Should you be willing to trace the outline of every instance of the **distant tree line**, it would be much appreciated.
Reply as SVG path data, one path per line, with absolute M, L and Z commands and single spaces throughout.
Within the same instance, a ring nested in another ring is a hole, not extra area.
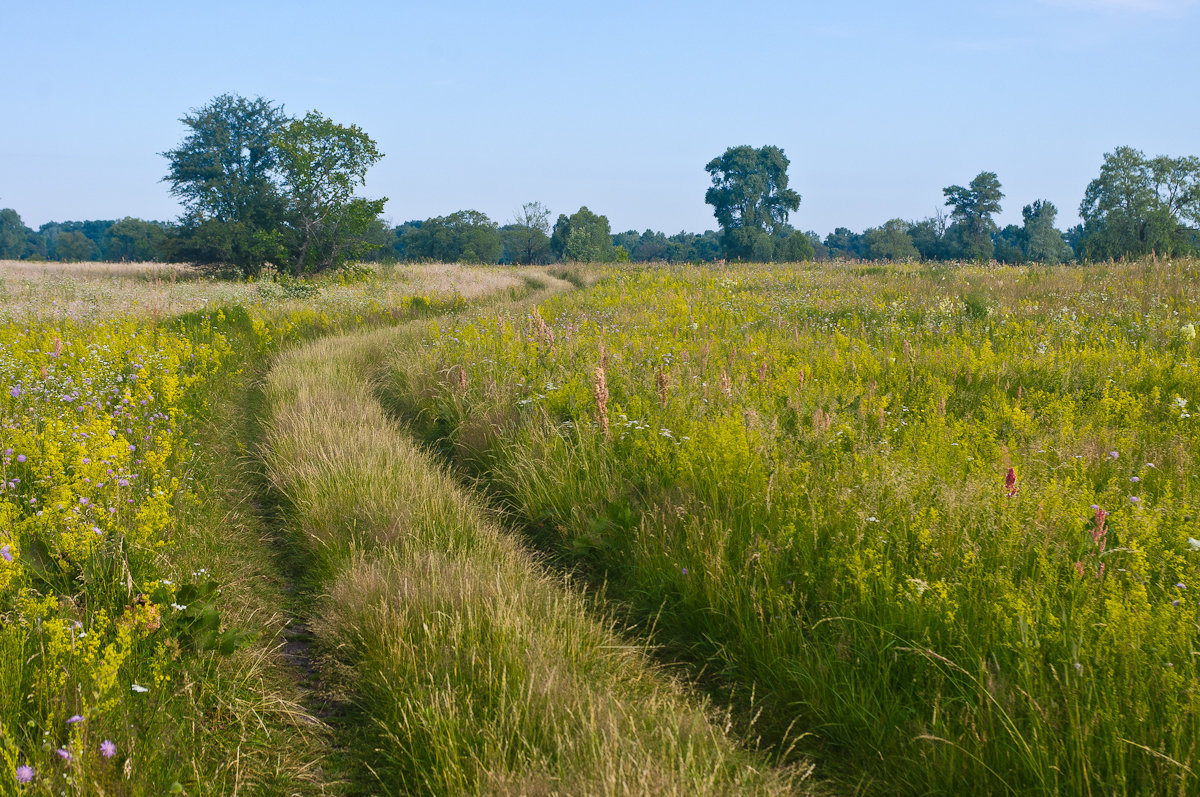
M 68 261 L 166 261 L 172 259 L 171 245 L 174 229 L 171 224 L 128 217 L 120 220 L 102 220 L 51 222 L 42 225 L 36 230 L 26 227 L 14 209 L 0 209 L 0 259 L 22 259 Z
M 795 261 L 829 259 L 1037 262 L 1047 263 L 1200 253 L 1200 157 L 1148 157 L 1127 146 L 1106 154 L 1098 177 L 1088 184 L 1079 212 L 1083 222 L 1063 232 L 1056 227 L 1057 207 L 1046 199 L 1022 207 L 1022 223 L 1000 227 L 995 220 L 1004 197 L 997 173 L 982 171 L 970 183 L 943 188 L 944 207 L 921 221 L 895 218 L 858 233 L 842 226 L 825 236 L 792 228 L 787 219 L 801 204 L 801 195 L 788 186 L 788 158 L 779 147 L 732 146 L 705 166 L 713 182 L 705 197 L 721 229 L 671 234 L 652 230 L 613 233 L 608 219 L 584 206 L 551 222 L 551 211 L 539 202 L 527 202 L 504 225 L 473 208 L 391 227 L 380 218 L 385 199 L 368 200 L 354 195 L 369 168 L 382 157 L 373 140 L 356 126 L 341 126 L 315 112 L 294 119 L 267 100 L 223 95 L 181 118 L 190 133 L 177 148 L 163 154 L 170 164 L 165 179 L 185 209 L 176 223 L 138 220 L 51 222 L 31 231 L 12 208 L 0 210 L 0 259 L 174 261 L 225 264 L 252 275 L 268 263 L 295 274 L 316 272 L 356 260 L 532 264 L 554 262 L 631 262 Z

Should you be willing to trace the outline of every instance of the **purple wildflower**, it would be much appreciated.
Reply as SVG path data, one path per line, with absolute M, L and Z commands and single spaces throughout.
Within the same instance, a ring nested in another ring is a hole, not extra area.
M 116 752 L 116 745 L 110 740 L 104 740 L 100 746 L 100 751 L 104 758 L 112 758 Z
M 683 567 L 682 569 L 682 573 L 683 575 L 687 575 L 688 573 L 688 571 L 686 567 Z
M 1129 501 L 1134 504 L 1139 503 L 1140 499 L 1136 496 L 1130 496 Z
M 30 765 L 23 765 L 16 768 L 16 777 L 19 783 L 28 783 L 32 781 L 35 775 L 35 771 Z
M 1132 476 L 1130 480 L 1132 483 L 1136 483 L 1140 482 L 1140 478 L 1139 477 L 1135 475 L 1136 476 Z
M 1177 589 L 1186 589 L 1186 585 L 1184 583 L 1180 582 L 1175 585 Z
M 13 387 L 10 391 L 11 396 L 14 398 L 18 398 L 21 394 L 21 389 L 18 387 Z
M 67 719 L 67 724 L 73 724 L 84 721 L 84 717 L 80 715 L 76 714 Z
M 0 555 L 6 562 L 11 563 L 13 560 L 13 555 L 11 551 L 11 544 L 4 544 L 0 549 Z
M 1118 452 L 1114 450 L 1109 452 L 1109 456 L 1114 459 L 1118 458 L 1119 454 Z
M 65 748 L 58 748 L 55 752 L 62 758 L 67 761 L 71 761 L 72 757 L 71 753 Z
M 27 460 L 26 455 L 22 454 L 18 454 L 15 460 L 19 463 L 23 463 Z

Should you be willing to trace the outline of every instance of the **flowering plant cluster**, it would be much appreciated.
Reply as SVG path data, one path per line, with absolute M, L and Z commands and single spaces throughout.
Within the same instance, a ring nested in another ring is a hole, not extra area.
M 220 370 L 230 351 L 224 337 L 209 327 L 204 335 L 126 318 L 92 323 L 10 324 L 0 328 L 0 599 L 0 660 L 5 668 L 6 698 L 0 702 L 0 760 L 14 781 L 26 784 L 83 783 L 130 754 L 133 741 L 125 721 L 130 705 L 166 683 L 176 644 L 167 630 L 175 613 L 173 585 L 161 573 L 179 512 L 192 493 L 183 476 L 191 455 L 187 430 L 202 400 L 196 388 Z

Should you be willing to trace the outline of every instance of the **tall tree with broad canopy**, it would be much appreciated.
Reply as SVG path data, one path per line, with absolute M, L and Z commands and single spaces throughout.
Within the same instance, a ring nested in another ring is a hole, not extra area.
M 1147 159 L 1141 151 L 1123 145 L 1105 154 L 1099 177 L 1089 183 L 1079 210 L 1083 223 L 1081 239 L 1082 255 L 1092 259 L 1136 257 L 1155 252 L 1166 254 L 1185 252 L 1192 248 L 1193 235 L 1187 224 L 1200 225 L 1200 159 L 1194 156 L 1177 158 L 1162 156 Z
M 574 262 L 611 262 L 616 259 L 616 251 L 612 241 L 610 223 L 606 216 L 593 213 L 585 205 L 569 217 L 561 213 L 555 224 L 551 238 L 551 248 L 555 255 L 561 259 Z
M 29 237 L 32 231 L 25 226 L 17 212 L 10 208 L 0 209 L 0 259 L 20 259 L 27 251 Z
M 354 196 L 354 189 L 363 183 L 367 169 L 382 157 L 374 143 L 359 127 L 338 125 L 315 111 L 299 119 L 288 118 L 283 109 L 260 97 L 252 100 L 226 93 L 181 118 L 191 132 L 176 149 L 163 153 L 170 164 L 165 178 L 186 208 L 179 228 L 178 255 L 193 262 L 230 264 L 251 275 L 268 263 L 278 264 L 297 274 L 336 267 L 377 246 L 369 241 L 372 225 L 386 200 L 368 200 Z
M 919 254 L 909 233 L 911 224 L 903 219 L 895 218 L 878 227 L 865 230 L 864 237 L 868 256 L 873 260 L 905 261 L 919 259 Z
M 1059 263 L 1071 258 L 1072 252 L 1061 232 L 1054 226 L 1057 210 L 1054 204 L 1047 200 L 1037 200 L 1031 204 L 1024 206 L 1022 210 L 1023 221 L 1022 238 L 1025 259 L 1033 261 L 1052 263 Z
M 256 273 L 266 261 L 280 259 L 280 248 L 272 232 L 281 224 L 286 204 L 274 180 L 279 155 L 272 139 L 289 121 L 282 108 L 261 97 L 252 100 L 226 93 L 180 118 L 191 131 L 178 147 L 163 153 L 169 164 L 165 181 L 171 183 L 171 191 L 184 205 L 178 254 L 197 263 L 229 263 L 248 273 Z
M 383 157 L 372 139 L 356 125 L 339 125 L 314 110 L 294 120 L 273 135 L 271 141 L 277 152 L 278 167 L 287 203 L 287 268 L 293 273 L 307 273 L 337 267 L 366 253 L 375 247 L 363 237 L 383 209 L 386 199 L 368 200 L 354 195 L 356 188 L 364 183 L 366 172 Z
M 511 262 L 527 265 L 546 262 L 550 256 L 550 211 L 538 201 L 524 203 L 511 223 L 504 228 L 504 249 Z
M 722 243 L 727 258 L 733 260 L 769 259 L 774 249 L 772 238 L 781 226 L 787 223 L 789 212 L 797 210 L 801 201 L 801 195 L 788 187 L 787 169 L 790 163 L 782 149 L 769 145 L 758 149 L 748 146 L 731 147 L 722 155 L 710 161 L 705 167 L 712 179 L 712 185 L 706 192 L 705 201 L 714 207 L 714 214 L 722 229 Z
M 998 229 L 992 215 L 1001 211 L 1000 200 L 1004 197 L 997 173 L 984 171 L 978 174 L 967 187 L 955 185 L 944 188 L 945 204 L 952 208 L 951 216 L 952 224 L 947 233 L 957 250 L 954 254 L 965 259 L 976 260 L 987 260 L 993 256 L 992 234 Z

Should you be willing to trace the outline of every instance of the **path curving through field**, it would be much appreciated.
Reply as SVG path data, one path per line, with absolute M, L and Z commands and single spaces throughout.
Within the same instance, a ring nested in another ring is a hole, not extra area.
M 266 431 L 262 452 L 269 480 L 282 499 L 284 524 L 301 552 L 301 567 L 314 595 L 306 621 L 323 684 L 348 701 L 348 712 L 331 720 L 359 792 L 402 794 L 790 794 L 806 790 L 802 770 L 775 770 L 737 744 L 720 715 L 651 665 L 642 650 L 614 633 L 598 602 L 564 580 L 550 577 L 518 542 L 498 529 L 479 502 L 390 419 L 374 395 L 371 377 L 390 348 L 413 344 L 408 329 L 400 328 L 325 338 L 281 356 L 266 379 Z

